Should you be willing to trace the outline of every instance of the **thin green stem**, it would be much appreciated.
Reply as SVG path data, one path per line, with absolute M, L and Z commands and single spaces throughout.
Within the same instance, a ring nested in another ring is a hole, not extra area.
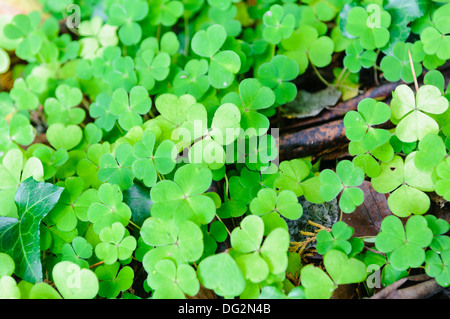
M 157 29 L 156 36 L 158 43 L 159 43 L 161 35 L 161 31 L 162 25 L 160 24 L 158 24 Z
M 140 230 L 142 228 L 140 227 L 134 223 L 130 220 L 129 223 L 135 227 Z
M 186 9 L 184 12 L 184 33 L 185 37 L 184 42 L 184 55 L 186 56 L 188 55 L 189 47 L 189 19 Z
M 345 66 L 341 71 L 336 81 L 335 88 L 336 88 L 340 87 L 340 83 L 343 76 L 348 70 Z
M 310 61 L 310 63 L 315 73 L 321 82 L 323 82 L 325 85 L 330 86 L 332 85 L 328 82 L 328 81 L 324 79 L 317 69 L 314 64 Z
M 229 188 L 229 183 L 226 173 L 224 176 L 225 182 L 225 184 L 224 195 L 227 200 L 229 197 L 228 198 Z

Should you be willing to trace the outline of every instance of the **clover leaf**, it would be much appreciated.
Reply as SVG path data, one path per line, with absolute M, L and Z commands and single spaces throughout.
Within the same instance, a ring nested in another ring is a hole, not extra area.
M 257 74 L 257 78 L 261 83 L 261 84 L 270 88 L 274 91 L 276 98 L 276 103 L 280 105 L 286 104 L 294 99 L 297 93 L 297 88 L 291 81 L 298 77 L 299 71 L 298 64 L 293 60 L 283 55 L 277 55 L 269 62 L 263 63 L 258 69 Z
M 204 259 L 198 264 L 197 275 L 200 282 L 203 286 L 214 291 L 217 295 L 231 298 L 235 296 L 238 296 L 245 290 L 246 282 L 242 272 L 232 257 L 226 253 L 220 253 L 208 257 Z
M 146 16 L 149 10 L 147 2 L 140 0 L 132 0 L 121 3 L 112 3 L 108 8 L 108 18 L 107 22 L 111 25 L 119 27 L 118 34 L 120 41 L 127 46 L 135 44 L 139 42 L 142 36 L 142 30 L 140 26 L 137 22 L 143 20 Z
M 442 96 L 440 91 L 437 87 L 430 85 L 424 85 L 420 87 L 416 94 L 406 85 L 402 84 L 397 87 L 393 93 L 393 98 L 391 102 L 391 109 L 393 118 L 399 121 L 395 130 L 395 133 L 400 140 L 404 142 L 413 142 L 421 139 L 426 135 L 430 133 L 437 134 L 439 130 L 438 123 L 428 114 L 440 114 L 444 112 L 448 109 L 449 102 L 446 98 Z
M 102 243 L 98 243 L 95 248 L 95 252 L 97 257 L 105 262 L 105 264 L 110 265 L 114 263 L 118 260 L 124 261 L 130 258 L 136 248 L 137 244 L 136 239 L 128 234 L 124 226 L 119 222 L 114 222 L 111 226 L 103 228 L 100 232 L 99 237 Z
M 74 263 L 78 265 L 82 268 L 89 268 L 89 264 L 87 260 L 92 256 L 93 252 L 93 248 L 91 244 L 87 242 L 87 241 L 84 237 L 76 236 L 72 241 L 72 243 L 66 243 L 62 248 L 62 261 L 69 261 Z
M 153 50 L 148 49 L 143 51 L 140 55 L 135 58 L 135 66 L 136 70 L 139 80 L 138 84 L 144 87 L 148 90 L 150 90 L 154 88 L 156 81 L 162 81 L 167 78 L 169 74 L 169 70 L 171 62 L 169 54 L 165 52 L 161 52 L 156 54 Z
M 437 166 L 447 155 L 446 148 L 443 140 L 440 136 L 432 134 L 428 134 L 421 139 L 418 144 L 418 150 L 414 158 L 414 162 L 419 170 L 430 170 Z
M 310 62 L 315 66 L 320 67 L 324 67 L 330 64 L 334 50 L 334 42 L 327 36 L 320 36 L 317 30 L 313 27 L 307 24 L 301 26 L 293 32 L 291 36 L 281 41 L 281 45 L 284 50 L 283 54 L 297 62 L 299 69 L 299 74 L 303 74 L 307 69 Z
M 99 186 L 98 193 L 99 202 L 95 202 L 90 205 L 87 211 L 87 216 L 90 222 L 93 223 L 93 229 L 96 234 L 100 234 L 101 230 L 107 227 L 109 227 L 116 222 L 120 222 L 123 226 L 127 226 L 131 217 L 131 213 L 130 209 L 123 201 L 123 195 L 118 185 L 106 183 Z
M 19 110 L 34 110 L 38 108 L 39 104 L 38 92 L 37 88 L 33 86 L 30 82 L 29 77 L 25 78 L 19 78 L 14 81 L 14 85 L 11 89 L 10 94 L 11 99 L 15 102 L 16 105 Z
M 134 278 L 134 273 L 133 269 L 129 266 L 125 266 L 120 269 L 120 264 L 121 263 L 117 262 L 111 265 L 101 265 L 95 269 L 95 274 L 100 282 L 99 287 L 98 296 L 106 298 L 115 298 L 122 292 L 128 290 L 132 286 Z
M 261 217 L 255 215 L 251 215 L 244 218 L 241 224 L 240 228 L 236 228 L 232 231 L 230 239 L 232 247 L 237 251 L 244 254 L 236 257 L 236 262 L 242 270 L 245 277 L 252 282 L 257 283 L 266 279 L 269 273 L 278 274 L 285 271 L 288 263 L 287 251 L 289 244 L 289 236 L 286 230 L 281 228 L 276 228 L 270 232 L 263 242 L 264 227 L 264 223 Z
M 373 99 L 367 98 L 358 103 L 357 111 L 351 111 L 347 112 L 344 118 L 345 134 L 350 141 L 361 141 L 363 146 L 366 150 L 371 151 L 387 143 L 391 137 L 391 133 L 387 130 L 371 127 L 382 124 L 389 120 L 391 113 L 389 106 L 382 102 L 379 102 Z
M 183 4 L 181 1 L 171 0 L 156 0 L 149 3 L 149 8 L 150 12 L 152 12 L 150 20 L 153 25 L 158 25 L 160 24 L 164 26 L 170 26 L 174 25 L 183 14 L 184 10 Z
M 354 229 L 342 221 L 337 221 L 339 222 L 334 223 L 330 232 L 326 230 L 322 230 L 318 232 L 316 237 L 317 241 L 316 248 L 318 253 L 322 255 L 333 249 L 341 251 L 347 254 L 351 254 L 352 246 L 349 240 L 354 235 Z
M 259 191 L 256 197 L 252 199 L 249 206 L 250 210 L 253 214 L 261 216 L 273 212 L 277 212 L 287 219 L 295 220 L 300 218 L 302 216 L 303 210 L 302 206 L 298 201 L 296 194 L 290 190 L 285 190 L 278 193 L 273 189 L 268 188 L 264 188 Z
M 430 276 L 435 278 L 437 283 L 443 287 L 448 287 L 450 284 L 450 270 L 449 266 L 450 260 L 450 250 L 446 250 L 439 254 L 434 251 L 430 250 L 426 252 L 425 263 L 426 263 L 425 268 L 426 273 Z
M 56 89 L 55 94 L 55 98 L 49 98 L 45 100 L 44 108 L 48 125 L 56 123 L 61 123 L 67 125 L 81 123 L 85 117 L 85 111 L 81 108 L 75 107 L 80 104 L 82 100 L 82 93 L 80 89 L 76 87 L 71 87 L 66 84 L 61 84 Z
M 437 179 L 435 183 L 435 189 L 437 194 L 444 197 L 447 200 L 450 196 L 449 189 L 450 191 L 450 161 L 447 156 L 447 158 L 445 159 L 437 165 L 436 169 Z
M 108 24 L 103 24 L 102 17 L 96 16 L 89 20 L 81 21 L 78 28 L 78 32 L 81 37 L 79 41 L 81 46 L 81 51 L 79 55 L 87 59 L 92 59 L 100 55 L 102 50 L 106 47 L 111 46 L 116 46 L 118 43 L 117 30 L 117 26 L 113 26 Z
M 350 258 L 344 253 L 338 250 L 329 250 L 324 256 L 324 264 L 326 269 L 330 276 L 336 285 L 345 284 L 356 283 L 361 282 L 365 280 L 367 276 L 367 268 L 365 264 L 361 261 L 355 258 Z
M 95 123 L 99 128 L 103 129 L 108 132 L 112 130 L 115 124 L 116 116 L 112 114 L 109 108 L 111 101 L 111 96 L 104 92 L 100 92 L 97 96 L 94 102 L 90 106 L 89 111 L 89 115 L 95 119 Z
M 2 138 L 3 144 L 1 147 L 5 153 L 8 149 L 18 148 L 17 144 L 25 146 L 30 145 L 34 141 L 36 134 L 36 129 L 31 125 L 29 117 L 26 116 L 20 113 L 15 113 L 12 117 L 8 123 L 5 118 L 0 119 L 0 135 Z
M 135 156 L 133 154 L 131 145 L 127 143 L 123 143 L 118 146 L 114 152 L 114 154 L 104 154 L 100 157 L 99 162 L 100 168 L 98 172 L 98 179 L 102 182 L 108 181 L 109 183 L 116 184 L 123 190 L 130 188 L 133 184 L 134 174 L 132 170 L 132 165 L 135 160 Z
M 192 95 L 197 99 L 199 99 L 206 93 L 210 86 L 210 84 L 207 73 L 208 73 L 209 67 L 207 60 L 203 59 L 192 59 L 187 62 L 183 70 L 179 71 L 175 77 L 173 83 L 174 87 L 174 91 L 177 95 L 188 94 Z
M 213 200 L 209 197 L 203 194 L 210 187 L 212 180 L 212 174 L 210 170 L 195 164 L 186 164 L 176 170 L 173 181 L 169 180 L 159 181 L 150 191 L 151 198 L 154 203 L 151 208 L 151 214 L 156 217 L 166 219 L 174 218 L 175 222 L 178 223 L 184 220 L 191 220 L 198 224 L 206 224 L 212 221 L 215 214 L 215 205 Z
M 433 232 L 428 228 L 426 219 L 422 216 L 412 216 L 407 221 L 404 228 L 401 221 L 397 216 L 389 216 L 384 218 L 381 224 L 381 232 L 377 235 L 375 243 L 376 248 L 382 252 L 390 253 L 389 260 L 393 267 L 398 270 L 405 270 L 411 267 L 414 268 L 421 266 L 425 260 L 425 253 L 424 248 L 430 244 L 433 238 Z
M 294 159 L 289 161 L 284 161 L 280 163 L 279 168 L 280 176 L 274 180 L 274 186 L 278 191 L 289 190 L 293 191 L 297 197 L 303 195 L 302 181 L 309 177 L 312 167 L 311 162 L 303 159 Z
M 118 123 L 123 129 L 129 131 L 133 126 L 142 125 L 142 120 L 141 115 L 148 113 L 151 107 L 152 103 L 147 90 L 141 86 L 134 86 L 128 95 L 124 88 L 119 88 L 114 91 L 110 104 L 110 110 L 111 114 L 118 117 Z
M 144 221 L 140 233 L 145 243 L 150 246 L 161 247 L 166 251 L 170 252 L 171 257 L 175 259 L 177 263 L 194 262 L 198 260 L 202 256 L 204 247 L 203 240 L 203 234 L 199 226 L 193 222 L 188 220 L 184 221 L 177 226 L 172 219 L 166 220 L 152 216 Z M 149 275 L 154 271 L 155 262 L 147 262 L 151 260 L 144 256 L 145 268 Z
M 401 79 L 406 83 L 410 83 L 414 81 L 409 58 L 409 53 L 410 51 L 413 62 L 414 70 L 415 74 L 422 74 L 422 67 L 420 63 L 424 57 L 417 48 L 417 45 L 411 44 L 413 43 L 397 42 L 394 46 L 392 55 L 386 55 L 381 61 L 380 67 L 383 72 L 384 77 L 388 80 L 392 82 L 397 81 Z
M 239 93 L 235 92 L 231 92 L 224 96 L 221 102 L 224 103 L 232 103 L 239 108 L 241 115 L 241 126 L 246 132 L 253 127 L 256 131 L 258 136 L 266 133 L 269 127 L 269 121 L 265 115 L 261 114 L 258 110 L 266 109 L 272 106 L 275 102 L 275 95 L 273 91 L 267 87 L 262 85 L 257 79 L 251 78 L 247 78 L 240 82 L 239 87 Z
M 344 66 L 353 73 L 357 73 L 363 68 L 369 68 L 375 65 L 377 57 L 377 54 L 372 50 L 365 50 L 359 41 L 354 41 L 346 47 L 345 52 L 346 54 L 343 61 Z
M 367 50 L 373 50 L 377 48 L 383 48 L 388 43 L 390 35 L 387 28 L 390 26 L 391 20 L 390 14 L 384 10 L 380 10 L 379 26 L 374 23 L 368 23 L 369 16 L 367 11 L 362 7 L 357 7 L 352 8 L 348 13 L 347 21 L 345 28 L 348 33 L 358 38 L 363 48 Z
M 283 39 L 288 38 L 292 33 L 294 28 L 295 20 L 295 16 L 291 13 L 285 13 L 283 7 L 280 5 L 276 4 L 271 6 L 269 10 L 264 14 L 262 19 L 265 26 L 263 30 L 263 38 L 267 41 L 272 44 L 277 44 Z
M 332 293 L 337 287 L 337 286 L 325 272 L 320 268 L 310 264 L 302 268 L 300 277 L 302 286 L 304 289 L 305 297 L 308 299 L 328 299 L 331 297 Z
M 404 160 L 396 154 L 391 161 L 381 163 L 381 172 L 379 176 L 372 178 L 372 186 L 378 192 L 385 193 L 392 192 L 388 200 L 388 204 L 392 212 L 396 215 L 402 217 L 406 217 L 412 214 L 424 214 L 430 208 L 430 198 L 423 192 L 434 190 L 434 185 L 431 179 L 431 171 L 422 171 L 417 168 L 414 159 L 417 152 L 413 152 Z
M 438 58 L 442 60 L 446 60 L 450 58 L 448 51 L 448 47 L 450 39 L 450 30 L 448 24 L 448 18 L 450 11 L 450 5 L 444 5 L 433 12 L 432 19 L 433 25 L 425 28 L 420 34 L 421 41 L 423 42 L 423 48 L 426 53 L 430 55 L 435 54 Z
M 94 272 L 88 269 L 81 268 L 76 264 L 69 261 L 62 261 L 53 266 L 52 274 L 56 287 L 63 297 L 65 299 L 92 299 L 97 296 L 99 289 L 99 281 Z
M 152 296 L 155 299 L 167 298 L 172 299 L 184 299 L 185 295 L 193 296 L 197 294 L 200 288 L 196 273 L 192 266 L 184 264 L 177 265 L 172 261 L 168 259 L 159 260 L 155 266 L 155 270 L 148 276 L 148 283 L 151 288 L 155 290 Z
M 83 135 L 81 128 L 78 126 L 73 124 L 67 125 L 60 123 L 56 123 L 49 126 L 46 133 L 47 138 L 49 142 L 56 150 L 63 149 L 68 151 L 74 148 L 81 142 Z
M 356 187 L 361 185 L 364 180 L 364 173 L 362 169 L 354 165 L 354 163 L 347 160 L 342 160 L 336 167 L 336 172 L 329 169 L 326 169 L 320 172 L 320 195 L 324 201 L 328 201 L 332 200 L 342 191 L 339 201 L 339 206 L 343 212 L 350 213 L 354 211 L 357 206 L 361 205 L 364 199 L 364 194 L 362 190 Z
M 210 59 L 210 63 L 208 75 L 211 86 L 220 89 L 226 88 L 230 86 L 234 80 L 234 76 L 241 69 L 241 62 L 239 56 L 234 52 L 229 50 L 219 51 L 226 39 L 227 33 L 223 26 L 216 24 L 211 26 L 206 30 L 200 30 L 196 32 L 192 39 L 191 45 L 194 52 L 201 57 L 205 57 Z
M 155 144 L 156 137 L 152 131 L 145 131 L 142 137 L 142 140 L 136 143 L 133 147 L 133 152 L 136 158 L 132 165 L 132 171 L 137 178 L 142 180 L 147 187 L 152 187 L 157 181 L 157 174 L 159 173 L 165 175 L 171 172 L 175 167 L 175 159 L 177 154 L 175 144 L 171 141 L 167 140 L 163 141 L 156 149 Z
M 35 283 L 43 280 L 43 276 L 40 251 L 40 234 L 39 229 L 41 221 L 54 206 L 57 202 L 63 189 L 50 183 L 40 183 L 29 177 L 20 184 L 15 195 L 14 200 L 17 206 L 18 218 L 10 217 L 0 217 L 0 251 L 8 254 L 14 259 L 15 267 L 15 274 L 21 278 L 31 283 Z

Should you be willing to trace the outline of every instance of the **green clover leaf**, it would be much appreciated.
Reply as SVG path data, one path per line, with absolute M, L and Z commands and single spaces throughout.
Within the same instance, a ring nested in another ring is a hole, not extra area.
M 81 103 L 83 97 L 80 89 L 76 87 L 71 87 L 66 84 L 61 84 L 56 89 L 55 94 L 55 98 L 49 98 L 45 100 L 44 109 L 48 125 L 56 123 L 61 123 L 66 125 L 77 124 L 81 123 L 85 117 L 85 112 L 82 108 L 74 107 Z
M 5 118 L 0 119 L 0 135 L 4 144 L 1 147 L 5 152 L 10 149 L 14 148 L 18 148 L 17 144 L 25 146 L 30 145 L 34 141 L 36 134 L 36 129 L 31 125 L 29 117 L 26 116 L 20 113 L 15 113 L 10 120 L 9 125 Z
M 194 262 L 198 260 L 202 256 L 204 247 L 203 240 L 203 234 L 199 226 L 193 222 L 188 220 L 184 221 L 178 226 L 171 219 L 167 220 L 156 218 L 152 216 L 144 221 L 140 233 L 144 241 L 147 245 L 164 248 L 166 251 L 170 251 L 170 255 L 177 260 L 177 263 Z M 146 263 L 145 268 L 149 274 L 152 272 L 155 265 L 154 263 Z M 148 259 L 144 255 L 144 260 Z
M 244 218 L 241 224 L 240 228 L 236 228 L 232 231 L 230 239 L 233 248 L 237 251 L 244 254 L 236 256 L 236 262 L 243 272 L 245 278 L 255 283 L 265 280 L 270 273 L 274 274 L 278 274 L 285 271 L 288 263 L 288 259 L 286 251 L 289 245 L 289 237 L 286 230 L 281 228 L 273 229 L 262 243 L 264 231 L 264 223 L 261 217 L 255 215 L 251 215 Z
M 334 223 L 330 232 L 326 230 L 322 230 L 317 233 L 317 241 L 316 248 L 318 253 L 322 255 L 333 249 L 341 251 L 347 254 L 350 254 L 352 250 L 352 246 L 349 240 L 354 235 L 354 229 L 342 221 L 337 221 L 339 222 Z
M 72 241 L 72 243 L 66 243 L 62 248 L 62 261 L 69 261 L 74 263 L 80 266 L 80 268 L 89 268 L 89 263 L 86 261 L 93 255 L 93 248 L 91 244 L 87 242 L 87 241 L 84 237 L 76 236 Z
M 108 9 L 108 23 L 114 26 L 119 26 L 118 35 L 121 42 L 125 45 L 129 46 L 137 43 L 141 40 L 142 34 L 142 30 L 140 26 L 137 22 L 143 20 L 146 16 L 149 10 L 147 2 L 140 0 L 132 0 L 121 3 L 112 3 Z
M 14 101 L 16 105 L 19 110 L 34 110 L 38 108 L 39 104 L 38 92 L 37 88 L 33 86 L 30 82 L 30 77 L 25 78 L 19 78 L 14 81 L 14 85 L 10 92 L 10 98 Z
M 436 54 L 437 57 L 442 60 L 446 60 L 450 58 L 448 51 L 449 44 L 450 40 L 450 31 L 448 23 L 448 17 L 450 13 L 450 6 L 444 5 L 433 12 L 432 19 L 433 25 L 426 28 L 420 33 L 420 37 L 423 44 L 423 48 L 425 52 L 430 55 Z
M 110 104 L 110 111 L 112 115 L 117 116 L 119 125 L 125 130 L 130 130 L 131 128 L 142 124 L 142 119 L 141 115 L 148 113 L 151 107 L 152 103 L 147 90 L 141 86 L 134 86 L 128 95 L 124 88 L 115 89 Z
M 291 36 L 281 41 L 281 45 L 284 50 L 283 54 L 297 62 L 299 69 L 299 74 L 303 74 L 306 70 L 310 62 L 314 65 L 321 68 L 330 64 L 334 50 L 334 42 L 327 36 L 320 36 L 317 30 L 313 27 L 307 24 L 301 26 L 293 32 Z
M 346 54 L 344 58 L 343 63 L 346 68 L 350 70 L 350 72 L 355 73 L 359 72 L 363 68 L 368 68 L 372 67 L 376 63 L 377 55 L 374 50 L 365 50 L 362 46 L 359 41 L 354 41 L 347 46 L 345 50 Z
M 198 224 L 206 224 L 212 221 L 215 214 L 215 206 L 214 201 L 209 197 L 202 194 L 211 186 L 212 178 L 212 174 L 209 169 L 193 164 L 186 164 L 176 170 L 173 181 L 169 180 L 164 180 L 157 183 L 150 191 L 151 198 L 154 203 L 151 209 L 152 216 L 165 219 L 173 218 L 177 224 L 184 220 L 190 220 Z
M 288 161 L 284 161 L 280 163 L 279 168 L 280 176 L 274 180 L 274 186 L 278 191 L 289 190 L 293 191 L 297 197 L 301 196 L 304 192 L 302 187 L 302 183 L 310 174 L 312 167 L 311 162 L 307 161 L 303 159 L 295 159 Z
M 207 75 L 209 68 L 207 60 L 203 59 L 192 59 L 187 62 L 183 70 L 179 71 L 175 77 L 173 82 L 174 88 L 174 92 L 178 95 L 189 94 L 193 96 L 197 99 L 199 99 L 206 93 L 210 86 L 210 83 Z
M 426 252 L 425 263 L 426 263 L 425 268 L 426 273 L 430 276 L 435 278 L 437 283 L 442 286 L 447 288 L 450 284 L 450 270 L 449 266 L 450 262 L 450 250 L 446 250 L 439 254 L 434 251 L 430 250 Z
M 83 132 L 79 126 L 71 124 L 67 125 L 60 123 L 56 123 L 49 126 L 46 133 L 47 138 L 49 142 L 56 150 L 63 149 L 68 151 L 72 149 L 78 145 L 81 141 L 83 136 Z
M 299 67 L 295 61 L 283 55 L 276 55 L 272 60 L 261 65 L 258 69 L 257 74 L 257 78 L 261 83 L 261 84 L 270 88 L 274 91 L 276 98 L 276 103 L 280 105 L 286 104 L 294 99 L 297 93 L 297 88 L 291 81 L 298 77 L 299 71 Z
M 99 186 L 98 193 L 99 202 L 95 202 L 90 205 L 87 211 L 88 220 L 93 223 L 93 229 L 96 234 L 100 234 L 101 230 L 106 227 L 110 227 L 114 222 L 119 222 L 126 227 L 130 221 L 131 215 L 130 209 L 123 201 L 123 195 L 118 185 L 106 183 Z
M 184 10 L 183 4 L 181 1 L 171 0 L 154 0 L 149 5 L 149 9 L 152 14 L 150 20 L 152 25 L 158 25 L 160 24 L 164 26 L 173 26 L 183 14 Z
M 413 62 L 414 70 L 415 74 L 422 74 L 422 67 L 420 63 L 424 57 L 417 48 L 417 45 L 410 43 L 401 42 L 397 42 L 394 46 L 392 55 L 388 55 L 384 56 L 381 62 L 380 66 L 385 78 L 390 81 L 393 82 L 397 81 L 401 79 L 406 83 L 410 83 L 414 81 L 409 58 L 409 53 L 410 51 Z
M 344 253 L 340 251 L 336 250 L 329 250 L 324 256 L 324 264 L 326 269 L 330 276 L 336 285 L 345 284 L 356 283 L 361 282 L 365 280 L 367 276 L 367 268 L 365 263 L 355 258 L 350 258 Z
M 450 196 L 450 159 L 446 158 L 438 164 L 436 168 L 437 180 L 435 184 L 435 189 L 437 194 L 444 197 L 447 200 Z
M 421 139 L 418 144 L 418 150 L 414 158 L 414 162 L 418 169 L 428 171 L 434 168 L 446 157 L 447 153 L 445 145 L 443 140 L 440 136 L 432 134 L 428 134 Z
M 277 193 L 274 189 L 264 188 L 259 191 L 257 195 L 250 203 L 249 207 L 251 212 L 256 215 L 261 216 L 273 212 L 277 212 L 284 217 L 288 219 L 294 220 L 298 219 L 302 216 L 303 210 L 302 206 L 298 201 L 296 194 L 290 190 L 284 190 L 277 194 Z
M 389 106 L 384 103 L 368 98 L 358 103 L 357 111 L 351 111 L 347 112 L 344 118 L 345 134 L 350 141 L 361 141 L 363 148 L 369 151 L 371 151 L 389 142 L 391 135 L 389 131 L 382 129 L 371 127 L 382 124 L 389 120 L 391 113 Z
M 438 123 L 426 113 L 435 114 L 440 114 L 444 112 L 448 109 L 449 102 L 446 98 L 442 96 L 440 91 L 437 87 L 430 85 L 425 85 L 421 86 L 415 95 L 411 88 L 403 84 L 397 87 L 393 93 L 393 98 L 391 102 L 391 109 L 393 118 L 399 120 L 396 128 L 395 133 L 400 140 L 404 142 L 414 142 L 421 139 L 426 135 L 430 133 L 437 134 L 439 130 Z
M 285 14 L 283 7 L 280 5 L 276 4 L 271 6 L 269 10 L 263 15 L 262 19 L 265 26 L 263 30 L 263 39 L 267 41 L 272 44 L 278 44 L 283 39 L 289 38 L 293 31 L 295 22 L 295 18 L 293 14 L 289 13 Z
M 99 289 L 99 281 L 94 272 L 88 269 L 81 268 L 76 264 L 69 261 L 61 261 L 54 266 L 52 274 L 56 287 L 64 299 L 92 299 L 97 296 Z
M 220 253 L 204 258 L 199 264 L 197 270 L 197 275 L 200 282 L 203 286 L 214 291 L 217 295 L 231 298 L 235 296 L 238 296 L 245 290 L 246 282 L 241 270 L 232 257 L 226 253 Z
M 390 26 L 391 20 L 390 14 L 386 11 L 382 10 L 380 11 L 379 26 L 374 23 L 369 23 L 369 16 L 367 11 L 362 7 L 354 7 L 349 11 L 345 28 L 347 32 L 356 37 L 359 38 L 362 47 L 367 50 L 373 50 L 377 48 L 383 48 L 388 43 L 390 35 L 387 28 Z
M 310 264 L 302 268 L 301 273 L 301 283 L 304 288 L 305 296 L 308 299 L 328 299 L 331 297 L 332 293 L 337 287 L 328 275 L 321 269 Z
M 105 264 L 110 265 L 114 263 L 118 260 L 126 260 L 130 258 L 137 246 L 137 242 L 135 238 L 128 233 L 123 225 L 119 222 L 114 222 L 110 227 L 106 227 L 101 230 L 99 236 L 101 243 L 98 243 L 95 248 L 95 252 L 97 257 L 105 262 Z
M 169 69 L 171 62 L 169 54 L 165 52 L 161 52 L 156 54 L 153 50 L 148 49 L 143 51 L 140 55 L 135 58 L 135 66 L 137 74 L 139 79 L 138 84 L 144 87 L 148 90 L 150 90 L 154 88 L 156 81 L 162 81 L 166 79 L 169 74 Z
M 157 262 L 155 269 L 148 277 L 148 283 L 151 288 L 155 290 L 152 296 L 155 299 L 185 299 L 185 295 L 193 296 L 197 294 L 200 288 L 196 273 L 192 266 L 184 264 L 177 265 L 172 261 L 168 259 L 164 259 Z
M 132 171 L 137 178 L 142 180 L 147 187 L 152 187 L 157 181 L 157 174 L 159 173 L 165 175 L 171 172 L 175 167 L 177 154 L 175 145 L 172 141 L 166 140 L 161 143 L 156 149 L 155 145 L 156 137 L 152 131 L 145 131 L 142 137 L 142 140 L 136 143 L 133 147 L 133 151 L 134 155 L 137 159 L 132 163 Z
M 239 108 L 241 115 L 241 126 L 246 132 L 251 129 L 255 129 L 258 136 L 266 133 L 269 127 L 269 119 L 264 115 L 257 111 L 259 110 L 266 109 L 272 106 L 275 102 L 275 93 L 269 88 L 262 85 L 257 79 L 251 78 L 247 78 L 240 82 L 239 87 L 239 93 L 235 92 L 231 92 L 224 96 L 221 102 L 224 103 L 232 103 Z
M 114 152 L 114 154 L 104 154 L 100 157 L 99 162 L 100 168 L 98 172 L 98 179 L 102 182 L 108 181 L 109 183 L 116 184 L 123 190 L 130 188 L 133 184 L 134 175 L 132 169 L 132 165 L 135 160 L 132 150 L 132 146 L 127 143 L 123 143 L 118 146 Z
M 428 228 L 426 219 L 422 216 L 413 216 L 408 219 L 404 228 L 400 219 L 395 216 L 389 216 L 384 218 L 381 224 L 381 230 L 376 239 L 375 244 L 377 249 L 386 253 L 390 253 L 389 260 L 393 267 L 398 270 L 405 270 L 411 267 L 414 268 L 421 266 L 425 260 L 425 252 L 423 248 L 427 247 L 431 242 L 433 238 L 433 232 Z
M 100 282 L 99 287 L 98 296 L 106 298 L 115 298 L 122 292 L 126 291 L 132 286 L 134 278 L 134 272 L 132 268 L 128 266 L 126 266 L 120 269 L 120 264 L 121 263 L 117 262 L 111 265 L 101 265 L 95 269 L 95 274 Z
M 115 46 L 118 44 L 118 40 L 117 31 L 118 27 L 107 24 L 103 24 L 102 17 L 96 16 L 89 20 L 81 21 L 78 28 L 78 32 L 81 37 L 79 41 L 81 48 L 80 56 L 86 59 L 92 59 L 100 55 L 102 51 L 105 47 L 111 46 Z
M 347 160 L 342 160 L 336 167 L 336 173 L 330 169 L 326 169 L 320 172 L 320 195 L 323 200 L 328 201 L 332 200 L 342 191 L 341 197 L 339 200 L 339 206 L 343 212 L 350 213 L 354 211 L 357 206 L 361 205 L 364 199 L 364 194 L 362 190 L 356 187 L 361 185 L 364 180 L 364 174 L 363 170 L 352 162 Z
M 91 104 L 89 109 L 89 113 L 91 117 L 95 118 L 95 123 L 99 128 L 103 129 L 108 132 L 112 130 L 115 124 L 116 116 L 112 114 L 109 108 L 111 101 L 111 97 L 107 93 L 101 92 L 96 97 L 95 101 Z
M 206 30 L 200 30 L 196 32 L 192 39 L 191 45 L 194 52 L 198 55 L 202 57 L 210 58 L 210 63 L 208 75 L 211 86 L 220 89 L 226 88 L 230 86 L 234 80 L 234 76 L 241 69 L 241 62 L 239 57 L 235 52 L 228 50 L 218 52 L 225 42 L 227 35 L 225 28 L 220 25 L 216 24 L 211 26 Z

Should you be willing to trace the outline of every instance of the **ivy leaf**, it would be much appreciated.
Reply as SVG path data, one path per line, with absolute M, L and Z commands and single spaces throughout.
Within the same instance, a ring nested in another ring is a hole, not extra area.
M 35 283 L 43 280 L 42 268 L 40 254 L 40 235 L 39 228 L 41 221 L 55 205 L 58 201 L 63 189 L 52 184 L 36 182 L 31 176 L 19 185 L 14 199 L 17 205 L 19 218 L 4 217 L 0 217 L 0 251 L 5 252 L 13 258 L 16 266 L 15 274 L 21 278 L 31 283 Z

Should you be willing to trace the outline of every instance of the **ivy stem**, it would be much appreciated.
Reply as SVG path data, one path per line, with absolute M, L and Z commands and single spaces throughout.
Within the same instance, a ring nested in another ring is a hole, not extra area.
M 412 57 L 410 50 L 408 50 L 408 52 L 410 64 L 411 69 L 414 80 L 414 83 L 416 91 L 417 92 L 419 88 L 418 85 L 418 83 L 414 68 Z
M 314 64 L 310 61 L 310 63 L 315 73 L 321 82 L 328 86 L 331 86 L 331 84 L 326 80 L 322 76 L 317 69 Z

